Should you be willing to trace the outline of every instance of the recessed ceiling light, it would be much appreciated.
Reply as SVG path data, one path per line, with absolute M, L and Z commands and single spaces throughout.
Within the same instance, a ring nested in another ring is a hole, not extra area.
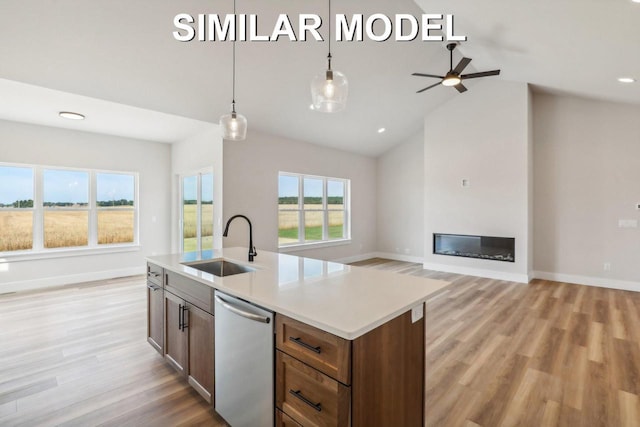
M 59 111 L 59 116 L 67 119 L 74 120 L 84 120 L 85 118 L 86 117 L 82 114 L 73 112 L 61 111 L 60 113 Z
M 622 78 L 618 78 L 618 82 L 623 83 L 632 83 L 636 81 L 634 78 L 626 77 L 620 77 Z M 640 4 L 640 0 L 638 1 Z
M 386 128 L 382 127 L 378 129 L 377 132 L 380 133 L 380 134 L 385 132 L 386 130 Z

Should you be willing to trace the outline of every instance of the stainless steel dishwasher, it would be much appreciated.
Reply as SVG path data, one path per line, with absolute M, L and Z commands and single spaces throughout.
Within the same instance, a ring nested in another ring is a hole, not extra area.
M 274 427 L 274 338 L 273 313 L 262 308 L 215 290 L 215 410 L 233 427 Z

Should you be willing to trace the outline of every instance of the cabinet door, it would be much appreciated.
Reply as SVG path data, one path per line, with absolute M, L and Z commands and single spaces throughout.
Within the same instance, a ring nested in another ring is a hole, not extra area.
M 181 298 L 177 297 L 169 292 L 164 292 L 165 328 L 165 347 L 164 352 L 166 360 L 179 372 L 186 375 L 187 371 L 187 348 L 188 336 L 187 329 L 183 328 L 184 307 L 185 303 Z
M 163 338 L 164 313 L 163 304 L 164 306 L 163 288 L 150 281 L 147 284 L 147 317 L 148 327 L 147 332 L 148 341 L 158 352 L 163 353 L 163 348 L 164 336 Z
M 214 316 L 188 303 L 186 318 L 187 318 L 187 330 L 189 334 L 189 382 L 209 403 L 213 403 L 214 377 Z

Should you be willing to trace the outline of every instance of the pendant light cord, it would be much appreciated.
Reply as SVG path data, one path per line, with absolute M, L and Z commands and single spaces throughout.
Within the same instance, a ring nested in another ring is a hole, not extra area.
M 232 45 L 233 52 L 232 57 L 233 55 L 233 64 L 232 68 L 233 72 L 232 79 L 232 112 L 235 113 L 235 95 L 236 65 L 236 48 L 237 30 L 237 26 L 236 26 L 235 30 L 235 34 Z M 233 11 L 234 19 L 237 25 L 236 6 L 236 0 L 233 0 Z
M 331 61 L 332 57 L 331 52 L 331 0 L 328 0 L 329 8 L 329 14 L 328 18 L 329 24 L 328 22 L 329 27 L 328 38 L 328 45 L 329 49 L 328 54 L 328 70 L 331 70 Z

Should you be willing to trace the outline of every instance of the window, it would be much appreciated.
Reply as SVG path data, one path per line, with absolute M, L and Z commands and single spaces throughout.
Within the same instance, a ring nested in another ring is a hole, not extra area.
M 28 167 L 0 166 L 0 252 L 31 250 L 33 246 L 34 190 L 34 176 L 33 169 Z
M 61 170 L 54 170 L 44 169 L 43 174 L 44 204 L 44 248 L 50 248 L 88 246 L 89 241 L 89 173 L 85 171 Z
M 213 173 L 210 171 L 189 175 L 181 176 L 181 185 L 182 225 L 181 230 L 182 252 L 192 252 L 213 249 L 213 224 L 214 220 L 213 207 Z
M 134 205 L 135 183 L 135 177 L 129 174 L 109 173 L 97 173 L 96 177 L 97 185 L 97 197 L 96 201 L 98 242 L 99 245 L 110 244 L 133 243 L 135 232 L 135 209 Z
M 279 176 L 279 198 L 278 203 L 279 215 L 278 242 L 280 247 L 345 240 L 350 239 L 349 226 L 349 207 L 348 200 L 350 181 L 345 179 L 321 177 L 281 172 Z
M 137 243 L 137 177 L 135 173 L 112 172 L 50 167 L 0 164 L 0 253 L 45 253 L 66 248 L 87 249 Z

